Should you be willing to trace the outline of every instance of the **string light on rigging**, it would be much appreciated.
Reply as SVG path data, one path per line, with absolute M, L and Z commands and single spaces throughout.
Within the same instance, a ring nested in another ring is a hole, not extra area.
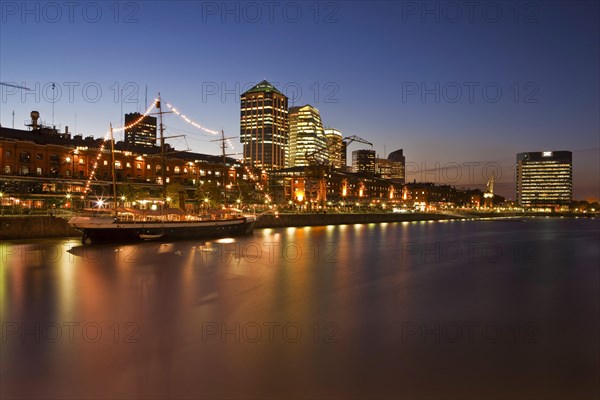
M 84 188 L 81 198 L 84 199 L 87 194 L 91 191 L 91 182 L 95 177 L 104 152 L 106 143 L 109 139 L 110 135 L 110 131 L 107 131 L 104 137 L 91 171 Z M 213 135 L 218 135 L 219 132 L 207 128 L 189 118 L 169 103 L 166 103 L 168 108 L 187 123 L 196 128 Z M 134 122 L 125 126 L 117 128 L 113 128 L 113 132 L 120 132 L 133 127 L 141 123 L 144 119 L 158 103 L 158 98 L 155 98 L 146 111 Z M 246 165 L 245 168 L 250 179 L 255 182 L 259 190 L 263 191 L 265 195 L 263 185 L 258 181 L 257 176 L 252 173 Z M 225 139 L 228 145 L 231 149 L 235 148 L 229 139 Z
M 179 110 L 169 103 L 167 102 L 166 104 L 170 111 L 174 113 L 190 125 L 207 133 L 218 136 L 219 132 L 205 127 L 202 125 L 192 120 L 184 114 L 182 114 Z M 228 145 L 231 149 L 235 149 L 233 145 L 229 139 L 225 139 Z
M 106 131 L 103 141 L 100 147 L 93 166 L 89 176 L 86 182 L 82 198 L 91 190 L 90 186 L 93 179 L 96 174 L 97 169 L 103 153 L 104 152 L 106 143 L 110 136 L 110 131 Z M 151 104 L 142 116 L 132 123 L 123 127 L 113 129 L 113 132 L 117 131 L 118 132 L 131 128 L 141 123 L 144 118 L 150 113 L 157 103 L 159 99 L 154 99 L 153 103 Z

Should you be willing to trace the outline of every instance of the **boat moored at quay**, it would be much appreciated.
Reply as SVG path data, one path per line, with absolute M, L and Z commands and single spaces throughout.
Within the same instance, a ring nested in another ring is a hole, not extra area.
M 146 240 L 163 241 L 204 238 L 215 238 L 244 235 L 252 233 L 257 219 L 257 215 L 244 214 L 242 210 L 227 207 L 226 194 L 223 208 L 209 213 L 201 214 L 192 214 L 181 209 L 168 208 L 169 200 L 167 196 L 167 179 L 162 179 L 162 198 L 159 202 L 161 209 L 143 209 L 118 207 L 117 200 L 113 128 L 111 123 L 109 134 L 111 146 L 112 166 L 112 208 L 107 209 L 102 206 L 107 202 L 99 201 L 97 209 L 88 209 L 86 213 L 68 219 L 68 225 L 82 232 L 82 244 L 88 244 L 102 242 L 112 242 L 116 243 L 142 241 Z M 160 93 L 155 103 L 160 119 L 160 127 L 161 171 L 166 170 L 164 125 L 162 120 L 163 112 L 161 106 Z M 223 154 L 223 165 L 226 165 L 225 142 L 224 132 L 221 130 L 221 138 Z M 225 187 L 225 175 L 223 175 L 223 187 Z
M 190 215 L 178 209 L 154 210 L 142 210 L 126 208 L 118 208 L 114 210 L 108 210 L 112 215 L 102 215 L 97 212 L 70 218 L 68 225 L 82 232 L 82 244 L 106 242 L 164 241 L 203 238 L 214 238 L 245 235 L 251 234 L 257 219 L 256 215 L 244 215 L 241 210 L 231 208 L 219 210 L 210 214 L 198 215 Z

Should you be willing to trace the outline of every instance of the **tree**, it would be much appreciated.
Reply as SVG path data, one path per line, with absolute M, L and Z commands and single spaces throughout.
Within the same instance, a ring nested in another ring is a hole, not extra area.
M 128 183 L 129 184 L 122 185 L 118 187 L 118 197 L 124 196 L 128 201 L 135 201 L 142 200 L 150 196 L 150 191 L 146 188 L 139 185 Z
M 178 183 L 172 183 L 167 185 L 167 189 L 166 190 L 167 194 L 167 198 L 170 198 L 170 201 L 168 201 L 168 206 L 172 208 L 185 208 L 185 187 Z
M 223 203 L 223 195 L 221 186 L 215 181 L 210 182 L 205 182 L 199 185 L 196 191 L 196 197 L 198 201 L 199 205 L 203 205 L 207 207 L 213 207 L 217 205 Z

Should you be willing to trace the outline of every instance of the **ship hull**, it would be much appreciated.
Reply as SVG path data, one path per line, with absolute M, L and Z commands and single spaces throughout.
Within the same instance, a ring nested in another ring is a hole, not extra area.
M 84 218 L 80 217 L 69 220 L 69 225 L 83 232 L 82 243 L 86 244 L 95 243 L 124 243 L 144 241 L 160 241 L 206 239 L 246 235 L 252 234 L 256 219 L 246 217 L 237 219 L 190 222 L 147 222 L 141 223 L 116 221 L 105 218 Z

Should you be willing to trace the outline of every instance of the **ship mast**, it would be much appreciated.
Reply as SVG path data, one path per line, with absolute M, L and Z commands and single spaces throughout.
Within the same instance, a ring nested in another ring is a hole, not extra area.
M 221 133 L 221 137 L 222 159 L 223 165 L 222 182 L 224 194 L 224 208 L 228 208 L 227 199 L 227 177 L 226 154 L 226 145 L 225 140 L 224 131 L 222 128 Z
M 115 156 L 114 139 L 112 123 L 110 123 L 110 136 L 111 148 L 112 178 L 113 193 L 115 217 L 117 217 L 117 196 L 116 183 L 115 160 Z
M 162 183 L 162 192 L 163 208 L 166 203 L 167 195 L 166 169 L 165 148 L 164 149 L 165 142 L 164 132 L 163 117 L 163 113 L 162 109 L 160 91 L 158 97 L 157 107 L 159 111 L 159 123 L 160 141 L 161 161 Z
M 222 181 L 224 200 L 224 208 L 227 208 L 227 184 L 226 186 L 228 175 L 226 158 L 228 154 L 226 154 L 226 140 L 236 138 L 234 137 L 224 137 L 224 131 L 222 128 L 221 133 L 221 139 L 212 140 L 211 142 L 221 142 L 220 146 L 222 151 L 222 160 L 223 168 Z
M 160 148 L 161 164 L 162 188 L 162 192 L 163 206 L 167 201 L 167 188 L 166 157 L 167 153 L 165 150 L 165 139 L 172 138 L 182 137 L 186 135 L 180 135 L 165 137 L 164 133 L 163 114 L 169 114 L 173 112 L 169 111 L 163 111 L 161 97 L 159 91 L 158 98 L 156 103 L 156 107 L 159 111 L 156 113 L 149 115 L 158 115 L 159 117 Z

